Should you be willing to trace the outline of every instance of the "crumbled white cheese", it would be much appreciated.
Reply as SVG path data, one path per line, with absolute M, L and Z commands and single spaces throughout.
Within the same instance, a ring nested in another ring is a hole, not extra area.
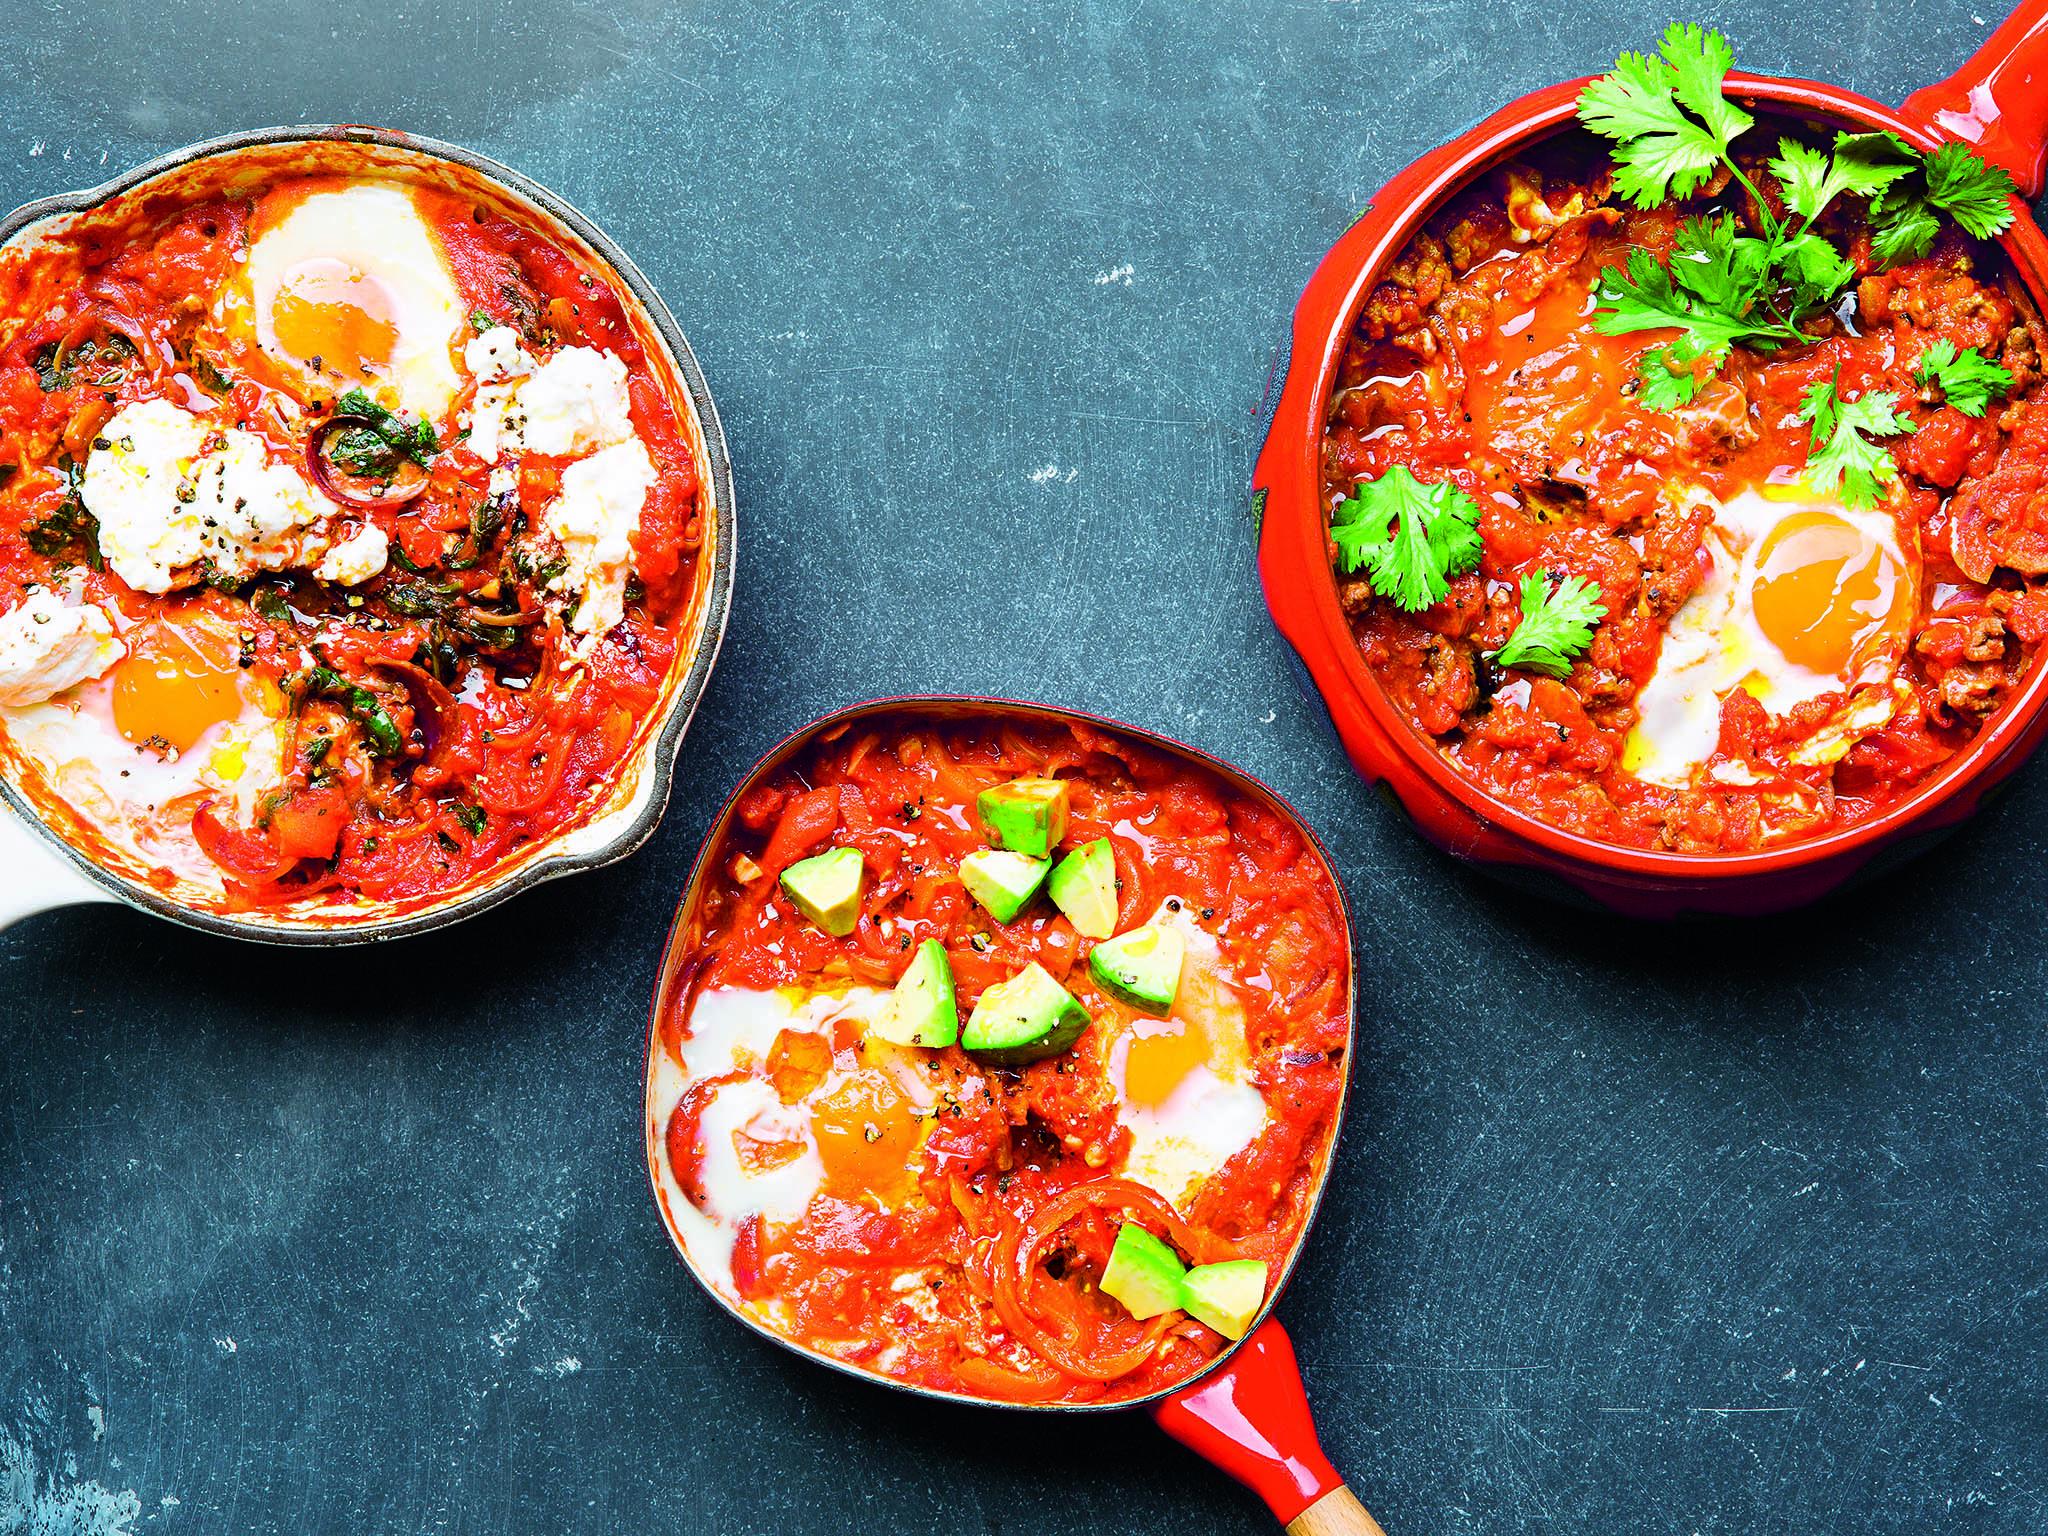
M 561 545 L 569 564 L 551 584 L 551 590 L 575 593 L 581 598 L 571 621 L 574 630 L 596 637 L 615 626 L 623 616 L 624 591 L 632 560 L 631 535 L 636 532 L 647 492 L 655 482 L 655 471 L 645 446 L 635 438 L 605 449 L 569 466 L 562 474 L 560 495 L 545 511 L 543 526 Z
M 564 348 L 534 367 L 524 353 L 517 354 L 531 369 L 480 383 L 472 409 L 468 445 L 484 462 L 495 462 L 502 453 L 522 449 L 553 456 L 573 456 L 623 443 L 633 437 L 625 363 L 613 354 L 585 347 Z
M 508 327 L 499 326 L 486 330 L 469 341 L 465 346 L 464 357 L 466 368 L 481 384 L 522 376 L 531 372 L 534 366 L 533 359 L 522 347 L 519 335 Z
M 115 637 L 106 611 L 98 605 L 69 605 L 53 592 L 39 589 L 0 619 L 0 707 L 22 707 L 37 704 L 84 681 L 101 676 L 125 654 L 125 646 Z
M 98 521 L 100 548 L 115 572 L 134 589 L 159 594 L 200 580 L 202 561 L 230 578 L 302 563 L 318 553 L 318 528 L 340 511 L 291 467 L 270 461 L 262 440 L 236 428 L 216 428 L 166 400 L 154 399 L 127 406 L 104 426 L 81 480 L 81 496 Z
M 314 575 L 321 580 L 348 586 L 360 585 L 383 571 L 388 560 L 389 540 L 384 530 L 374 523 L 366 523 L 359 532 L 328 549 L 314 569 Z

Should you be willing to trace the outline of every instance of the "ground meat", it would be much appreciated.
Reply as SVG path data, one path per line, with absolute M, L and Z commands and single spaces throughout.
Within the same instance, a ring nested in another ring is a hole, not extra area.
M 1373 290 L 1361 316 L 1360 327 L 1371 340 L 1382 340 L 1422 328 L 1427 310 L 1439 300 L 1452 274 L 1441 242 L 1430 236 L 1419 236 L 1388 271 L 1386 279 Z
M 2010 408 L 2002 419 L 2012 433 L 2009 445 L 1988 473 L 1965 480 L 1949 507 L 1950 544 L 1956 566 L 1973 581 L 1986 582 L 2001 565 L 2031 576 L 2048 573 L 2048 401 L 2034 400 Z

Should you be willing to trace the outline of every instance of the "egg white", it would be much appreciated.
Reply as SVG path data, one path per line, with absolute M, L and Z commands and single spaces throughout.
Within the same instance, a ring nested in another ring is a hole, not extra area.
M 289 740 L 288 723 L 267 713 L 253 688 L 243 690 L 241 712 L 206 729 L 187 751 L 159 750 L 133 743 L 122 734 L 113 714 L 114 678 L 111 673 L 33 705 L 0 710 L 0 722 L 13 745 L 36 763 L 53 791 L 111 845 L 145 866 L 162 866 L 218 889 L 221 873 L 192 840 L 191 817 L 201 799 L 216 800 L 246 822 L 261 796 L 278 783 Z
M 347 375 L 357 360 L 300 357 L 278 337 L 274 321 L 275 301 L 296 281 L 315 273 L 376 286 L 388 303 L 396 340 L 389 364 L 376 367 L 362 385 L 381 405 L 438 423 L 446 420 L 461 383 L 454 360 L 467 326 L 466 313 L 439 240 L 424 221 L 409 190 L 391 183 L 361 182 L 306 195 L 252 241 L 245 263 L 230 276 L 217 300 L 218 318 L 240 345 L 253 345 L 281 376 L 301 383 L 302 404 L 332 399 L 354 381 Z
M 1712 564 L 1708 576 L 1676 612 L 1666 628 L 1655 669 L 1637 697 L 1638 722 L 1625 744 L 1623 766 L 1645 781 L 1681 788 L 1713 753 L 1719 738 L 1722 700 L 1738 686 L 1751 693 L 1774 716 L 1818 696 L 1887 680 L 1889 667 L 1849 676 L 1816 672 L 1789 659 L 1760 627 L 1754 606 L 1759 556 L 1772 529 L 1801 511 L 1822 511 L 1849 524 L 1912 578 L 1918 564 L 1901 547 L 1895 520 L 1883 510 L 1855 510 L 1823 498 L 1746 490 L 1716 504 L 1703 544 Z
M 1183 1212 L 1202 1185 L 1262 1131 L 1269 1116 L 1263 1095 L 1251 1080 L 1252 1067 L 1245 1035 L 1245 1016 L 1215 936 L 1194 921 L 1185 901 L 1168 900 L 1150 921 L 1179 930 L 1187 943 L 1181 983 L 1167 1022 L 1121 1011 L 1121 1025 L 1107 1052 L 1107 1070 L 1121 1122 L 1132 1135 L 1123 1175 L 1150 1188 Z M 1193 1065 L 1164 1101 L 1155 1106 L 1132 1103 L 1125 1083 L 1132 1041 L 1175 1025 L 1198 1024 L 1207 1040 L 1206 1061 Z

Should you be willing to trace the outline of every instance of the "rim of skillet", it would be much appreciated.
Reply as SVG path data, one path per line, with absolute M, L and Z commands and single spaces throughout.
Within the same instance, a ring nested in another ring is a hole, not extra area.
M 2048 703 L 2048 654 L 2038 655 L 2011 700 L 1963 748 L 1896 803 L 1865 821 L 1776 849 L 1740 854 L 1688 854 L 1635 848 L 1565 831 L 1497 798 L 1458 770 L 1397 713 L 1360 655 L 1338 603 L 1335 576 L 1326 559 L 1305 598 L 1333 653 L 1335 677 L 1303 654 L 1320 693 L 1339 683 L 1355 693 L 1397 757 L 1480 821 L 1581 866 L 1649 881 L 1719 883 L 1782 873 L 1880 847 L 1910 832 L 1951 823 L 1973 808 L 1952 803 L 2026 737 Z M 1298 494 L 1267 514 L 1322 529 L 1320 453 L 1338 361 L 1371 285 L 1426 221 L 1462 188 L 1537 142 L 1571 130 L 1586 76 L 1544 87 L 1516 99 L 1396 173 L 1389 188 L 1414 171 L 1422 182 L 1382 216 L 1385 188 L 1327 250 L 1303 295 L 1347 283 L 1328 333 L 1311 338 L 1319 352 L 1292 365 L 1315 372 L 1306 398 L 1307 422 L 1277 414 L 1268 439 L 1286 433 L 1274 478 Z M 1792 78 L 1731 71 L 1727 82 L 1738 99 L 1797 116 L 1891 131 L 1924 152 L 1946 141 L 1891 108 L 1844 88 Z M 2048 314 L 2048 244 L 2024 199 L 2015 196 L 2013 226 L 1997 240 L 2036 307 Z
M 14 785 L 0 776 L 0 797 L 42 841 L 97 886 L 125 904 L 203 932 L 280 946 L 343 946 L 376 942 L 446 928 L 553 878 L 598 868 L 629 856 L 648 840 L 665 812 L 681 747 L 722 646 L 734 582 L 736 521 L 730 455 L 717 408 L 695 353 L 662 297 L 617 242 L 584 212 L 547 187 L 497 160 L 449 141 L 376 126 L 348 124 L 298 124 L 249 129 L 209 138 L 160 154 L 94 187 L 50 195 L 24 204 L 0 221 L 0 246 L 42 219 L 89 211 L 187 164 L 246 150 L 292 144 L 355 144 L 390 149 L 459 166 L 552 218 L 596 253 L 643 312 L 675 370 L 702 442 L 713 505 L 714 544 L 689 664 L 673 684 L 659 728 L 635 754 L 649 785 L 634 816 L 605 841 L 587 849 L 537 852 L 504 874 L 418 909 L 364 921 L 321 923 L 317 909 L 268 923 L 192 908 L 106 869 L 56 833 Z M 552 835 L 551 843 L 567 842 L 591 824 L 580 820 Z
M 946 1404 L 1011 1411 L 1096 1413 L 1139 1408 L 1191 1389 L 1225 1365 L 1271 1315 L 1294 1276 L 1312 1236 L 1334 1169 L 1355 1072 L 1359 989 L 1349 901 L 1343 880 L 1320 837 L 1288 799 L 1246 770 L 1174 737 L 1088 710 L 992 695 L 917 694 L 873 697 L 838 707 L 780 738 L 740 778 L 713 817 L 692 865 L 665 937 L 653 995 L 639 1087 L 650 1193 L 661 1225 L 684 1270 L 722 1311 L 761 1337 L 802 1358 L 858 1380 Z M 1347 982 L 1344 1082 L 1329 1129 L 1324 1167 L 1309 1200 L 1301 1228 L 1262 1306 L 1243 1334 L 1184 1379 L 1136 1397 L 1080 1403 L 1020 1403 L 953 1392 L 891 1378 L 800 1344 L 747 1314 L 716 1288 L 691 1259 L 663 1202 L 657 1158 L 662 1154 L 647 1099 L 663 1008 L 676 979 L 675 961 L 684 926 L 697 904 L 714 855 L 723 848 L 739 799 L 763 777 L 831 729 L 874 714 L 922 711 L 974 714 L 1017 712 L 1059 722 L 1078 722 L 1123 734 L 1216 774 L 1227 785 L 1250 793 L 1281 812 L 1322 862 L 1335 895 L 1344 935 Z

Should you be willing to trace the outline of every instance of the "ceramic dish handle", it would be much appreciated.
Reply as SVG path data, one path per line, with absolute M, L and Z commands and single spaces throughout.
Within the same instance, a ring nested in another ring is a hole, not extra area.
M 1384 1531 L 1349 1490 L 1321 1451 L 1291 1341 L 1278 1323 L 1270 1319 L 1249 1335 L 1227 1362 L 1192 1387 L 1161 1400 L 1151 1412 L 1167 1433 L 1257 1493 L 1293 1536 L 1385 1536 Z
M 1953 76 L 1911 94 L 1902 105 L 1902 112 L 1940 135 L 1970 143 L 1983 158 L 2011 173 L 2022 196 L 2031 199 L 2042 191 L 2044 154 L 2048 154 L 2048 0 L 2024 0 Z
M 68 866 L 9 810 L 0 807 L 0 931 L 41 911 L 89 902 L 109 902 L 116 899 Z

